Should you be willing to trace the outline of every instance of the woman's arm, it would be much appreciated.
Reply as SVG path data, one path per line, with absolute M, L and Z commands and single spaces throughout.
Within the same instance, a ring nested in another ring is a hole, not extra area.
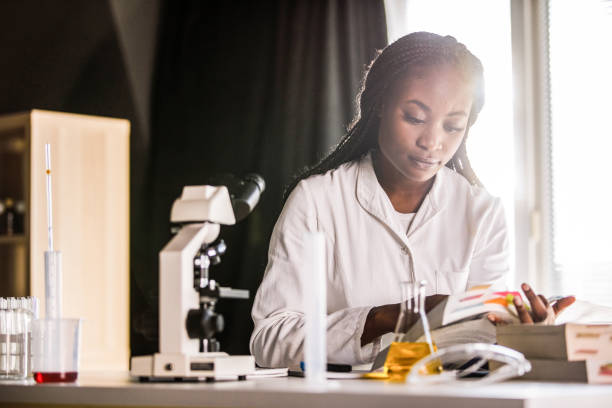
M 372 308 L 368 313 L 361 338 L 361 345 L 364 346 L 372 341 L 376 338 L 390 332 L 393 332 L 400 313 L 400 304 L 390 304 Z M 432 295 L 426 297 L 425 307 L 427 313 L 448 296 L 446 295 Z M 412 320 L 410 326 L 417 322 L 419 318 L 415 315 L 411 315 Z
M 304 240 L 307 232 L 311 231 L 324 230 L 325 225 L 319 227 L 316 208 L 305 182 L 301 182 L 292 192 L 276 224 L 271 238 L 266 271 L 253 305 L 252 315 L 255 326 L 250 343 L 251 351 L 259 365 L 267 367 L 278 367 L 297 366 L 303 358 L 304 329 L 303 292 L 304 284 L 310 273 L 306 257 Z M 370 306 L 337 309 L 327 315 L 327 343 L 328 361 L 337 363 L 360 364 L 371 361 L 378 350 L 372 345 L 361 347 L 361 336 Z M 332 268 L 335 264 L 332 251 L 333 245 L 330 236 L 326 234 L 326 245 L 328 252 L 328 277 L 333 274 Z M 328 285 L 327 299 L 341 299 L 345 297 L 344 288 Z

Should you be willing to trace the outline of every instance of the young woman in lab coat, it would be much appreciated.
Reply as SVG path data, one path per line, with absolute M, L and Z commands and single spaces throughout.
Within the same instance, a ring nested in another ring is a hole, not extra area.
M 303 359 L 304 319 L 302 300 L 303 283 L 310 273 L 304 258 L 304 240 L 306 232 L 321 231 L 325 236 L 327 289 L 327 361 L 355 365 L 372 361 L 380 349 L 381 335 L 393 331 L 399 310 L 401 280 L 428 281 L 427 309 L 431 308 L 447 294 L 464 291 L 473 285 L 501 283 L 509 269 L 507 229 L 500 200 L 491 196 L 481 186 L 470 166 L 466 154 L 466 136 L 484 104 L 482 65 L 478 59 L 452 37 L 444 37 L 429 33 L 412 33 L 387 46 L 372 63 L 366 75 L 359 99 L 359 112 L 346 135 L 332 153 L 300 177 L 289 189 L 290 193 L 271 237 L 268 264 L 251 313 L 256 324 L 249 344 L 259 366 L 270 367 L 296 366 Z M 523 289 L 532 306 L 530 311 L 519 301 L 515 302 L 523 323 L 550 319 L 574 299 L 566 298 L 553 307 L 524 284 Z

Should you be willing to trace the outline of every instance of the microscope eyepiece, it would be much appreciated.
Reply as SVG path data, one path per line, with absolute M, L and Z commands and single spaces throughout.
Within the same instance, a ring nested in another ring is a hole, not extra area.
M 259 174 L 252 173 L 245 176 L 238 184 L 235 192 L 232 196 L 232 205 L 236 221 L 239 221 L 245 218 L 254 209 L 258 202 L 261 194 L 265 189 L 265 181 Z

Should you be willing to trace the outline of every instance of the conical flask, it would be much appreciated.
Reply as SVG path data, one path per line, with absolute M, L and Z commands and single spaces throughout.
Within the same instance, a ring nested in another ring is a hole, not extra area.
M 384 366 L 384 371 L 387 375 L 389 379 L 397 381 L 404 381 L 411 368 L 417 361 L 435 351 L 436 348 L 432 341 L 426 314 L 425 311 L 425 292 L 426 282 L 422 281 L 417 283 L 412 281 L 405 281 L 400 283 L 402 294 L 402 301 L 400 307 L 400 313 L 396 325 L 394 339 L 390 346 Z M 419 319 L 421 319 L 425 334 L 426 342 L 414 342 L 408 341 L 406 335 L 409 330 Z M 439 371 L 439 367 L 432 367 L 432 371 Z

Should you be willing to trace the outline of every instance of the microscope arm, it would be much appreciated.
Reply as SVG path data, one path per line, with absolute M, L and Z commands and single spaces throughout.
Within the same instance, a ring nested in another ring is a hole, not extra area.
M 190 309 L 199 304 L 199 295 L 193 288 L 193 258 L 204 244 L 211 243 L 218 237 L 220 229 L 219 224 L 211 223 L 198 223 L 184 226 L 161 251 L 159 256 L 160 274 L 159 278 L 160 288 L 159 310 L 160 322 L 160 353 L 182 353 L 191 354 L 198 353 L 199 349 L 198 340 L 189 338 L 185 329 L 185 319 Z

